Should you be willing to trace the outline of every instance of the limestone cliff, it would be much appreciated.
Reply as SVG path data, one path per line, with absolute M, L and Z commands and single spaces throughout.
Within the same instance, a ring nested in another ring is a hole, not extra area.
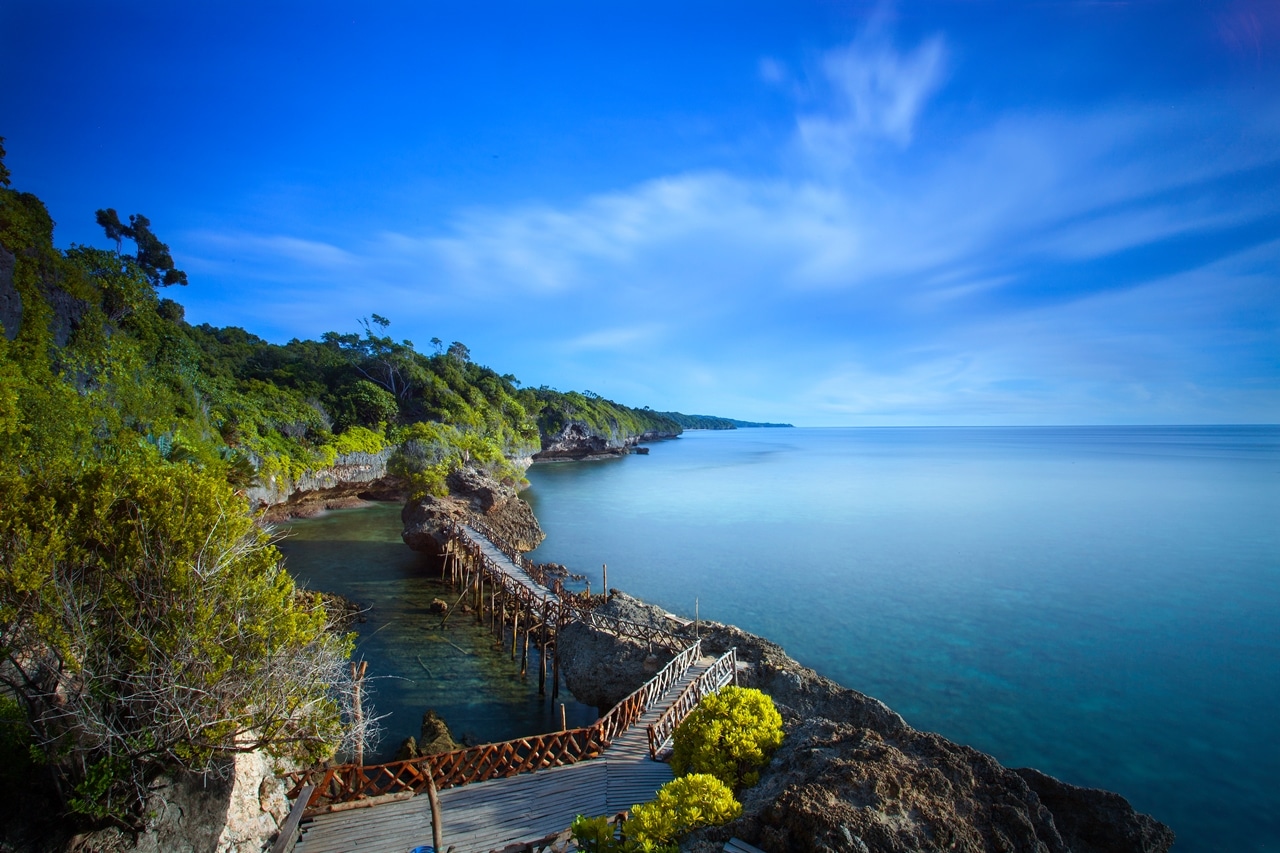
M 396 448 L 388 448 L 378 453 L 354 453 L 339 455 L 333 466 L 307 471 L 294 480 L 283 475 L 272 476 L 245 491 L 252 506 L 266 509 L 269 521 L 292 516 L 303 516 L 324 510 L 352 505 L 362 499 L 377 500 L 400 500 L 404 498 L 404 490 L 398 480 L 388 474 L 388 463 Z
M 534 461 L 577 460 L 624 455 L 639 443 L 677 437 L 680 433 L 679 428 L 664 430 L 648 430 L 636 433 L 614 428 L 602 429 L 581 421 L 571 421 L 562 425 L 557 431 L 543 434 L 541 450 L 532 457 Z

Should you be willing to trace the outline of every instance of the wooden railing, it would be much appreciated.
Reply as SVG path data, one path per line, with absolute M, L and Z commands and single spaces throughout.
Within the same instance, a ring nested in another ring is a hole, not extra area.
M 612 708 L 596 722 L 610 744 L 619 735 L 635 723 L 669 687 L 681 678 L 701 655 L 701 641 L 697 640 L 694 644 L 671 660 L 667 665 L 641 687 Z
M 416 793 L 426 789 L 429 773 L 439 789 L 525 773 L 598 757 L 613 740 L 636 722 L 668 688 L 687 672 L 700 655 L 700 640 L 676 657 L 643 686 L 621 702 L 590 726 L 377 765 L 347 765 L 289 773 L 286 778 L 292 783 L 288 796 L 294 799 L 308 785 L 315 786 L 306 807 L 312 813 L 329 805 L 409 791 Z
M 504 590 L 550 623 L 576 621 L 617 636 L 630 638 L 674 650 L 684 649 L 689 638 L 681 637 L 667 628 L 637 623 L 606 615 L 559 597 L 547 589 L 541 597 L 497 566 L 477 545 L 462 524 L 449 527 L 448 533 L 456 539 L 462 539 L 475 548 L 471 555 L 486 569 L 486 575 L 503 586 Z M 529 561 L 509 546 L 494 541 L 492 532 L 484 525 L 473 520 L 468 524 L 474 532 L 487 538 L 518 567 L 528 572 L 531 565 Z M 545 579 L 534 578 L 531 574 L 531 579 L 545 587 Z
M 286 778 L 293 783 L 287 796 L 295 797 L 309 784 L 314 786 L 307 807 L 311 813 L 330 805 L 409 791 L 419 793 L 428 787 L 428 774 L 441 789 L 563 765 L 599 756 L 604 747 L 599 727 L 585 727 L 376 765 L 347 765 L 289 773 Z
M 737 668 L 736 649 L 730 649 L 688 685 L 682 693 L 663 713 L 658 720 L 648 726 L 648 735 L 650 756 L 655 760 L 678 726 L 706 696 L 735 681 Z

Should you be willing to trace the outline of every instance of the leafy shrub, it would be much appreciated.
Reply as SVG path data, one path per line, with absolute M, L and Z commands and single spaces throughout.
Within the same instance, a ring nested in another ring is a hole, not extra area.
M 679 837 L 699 827 L 721 825 L 741 815 L 742 808 L 727 785 L 715 776 L 703 773 L 692 773 L 672 780 L 660 788 L 655 799 L 648 803 L 634 806 L 624 828 L 627 838 L 638 844 L 640 850 L 649 851 L 674 841 Z
M 783 740 L 782 719 L 769 696 L 756 689 L 728 686 L 705 698 L 677 729 L 674 735 L 671 764 L 676 774 L 710 773 L 735 790 L 754 785 L 759 779 L 759 769 L 765 765 Z
M 742 807 L 725 784 L 712 775 L 695 773 L 672 780 L 661 787 L 653 801 L 632 807 L 630 819 L 617 828 L 604 816 L 592 818 L 578 816 L 570 827 L 579 849 L 591 853 L 678 853 L 677 838 L 695 829 L 725 823 L 741 815 Z

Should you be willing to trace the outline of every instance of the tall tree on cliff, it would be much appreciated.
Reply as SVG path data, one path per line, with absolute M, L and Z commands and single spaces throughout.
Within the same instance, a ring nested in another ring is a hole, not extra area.
M 130 215 L 128 225 L 123 224 L 114 208 L 96 210 L 96 221 L 104 230 L 108 238 L 116 242 L 118 254 L 123 239 L 127 238 L 135 243 L 137 250 L 133 258 L 154 287 L 188 284 L 186 273 L 176 268 L 168 246 L 161 241 L 150 229 L 150 220 L 142 214 Z

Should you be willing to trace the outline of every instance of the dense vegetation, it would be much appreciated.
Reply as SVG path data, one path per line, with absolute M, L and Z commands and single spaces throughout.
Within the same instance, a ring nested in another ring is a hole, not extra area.
M 52 219 L 38 197 L 11 189 L 0 138 L 0 495 L 0 784 L 27 791 L 33 778 L 47 781 L 69 815 L 128 824 L 141 820 L 146 788 L 157 775 L 175 768 L 209 768 L 234 752 L 258 748 L 307 760 L 334 753 L 353 732 L 343 710 L 349 695 L 349 640 L 332 632 L 318 599 L 295 591 L 269 538 L 251 519 L 245 493 L 272 484 L 284 489 L 306 471 L 330 465 L 344 453 L 383 454 L 414 491 L 440 493 L 449 472 L 466 464 L 513 483 L 546 434 L 574 420 L 615 439 L 681 430 L 670 416 L 615 404 L 594 394 L 523 388 L 516 379 L 474 363 L 465 344 L 432 339 L 429 354 L 389 335 L 390 321 L 374 313 L 354 331 L 274 345 L 240 328 L 192 326 L 164 288 L 188 282 L 145 216 L 100 209 L 96 218 L 115 248 L 54 248 Z
M 681 432 L 681 425 L 668 413 L 655 412 L 646 408 L 640 409 L 627 407 L 605 399 L 590 391 L 562 393 L 545 387 L 536 392 L 542 408 L 537 423 L 543 435 L 553 435 L 561 431 L 570 422 L 584 423 L 602 434 L 618 438 L 629 436 L 656 435 L 673 435 Z
M 690 415 L 677 412 L 656 412 L 654 413 L 672 421 L 684 429 L 727 430 L 741 428 L 792 428 L 792 424 L 780 423 L 754 422 L 709 415 Z
M 157 286 L 181 281 L 146 235 L 135 256 L 84 247 L 55 251 L 50 216 L 36 197 L 0 186 L 0 265 L 12 268 L 12 292 L 20 298 L 20 321 L 0 335 L 0 572 L 0 713 L 8 779 L 23 793 L 47 784 L 69 814 L 133 825 L 154 776 L 175 767 L 210 768 L 235 752 L 257 748 L 306 760 L 332 754 L 343 740 L 343 676 L 351 643 L 331 630 L 318 598 L 298 595 L 266 533 L 255 525 L 234 485 L 254 478 L 253 455 L 262 444 L 226 441 L 220 431 L 234 406 L 251 400 L 257 423 L 294 414 L 287 391 L 271 409 L 237 382 L 218 395 L 217 376 L 201 370 L 201 340 L 181 323 L 181 308 L 158 295 Z M 5 325 L 18 318 L 16 300 L 6 299 Z

